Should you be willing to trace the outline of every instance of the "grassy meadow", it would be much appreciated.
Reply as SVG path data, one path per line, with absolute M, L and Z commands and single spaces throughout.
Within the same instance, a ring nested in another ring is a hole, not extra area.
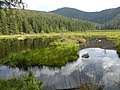
M 111 39 L 120 39 L 120 30 L 106 30 L 102 31 L 104 30 L 98 30 L 100 31 L 97 30 L 95 31 L 81 32 L 71 32 L 57 33 L 46 33 L 32 34 L 25 34 L 11 35 L 0 35 L 0 39 L 8 39 L 21 37 L 26 38 L 35 38 L 50 37 L 58 37 L 62 36 L 71 37 L 86 37 L 84 38 L 93 37 L 98 37 L 105 36 Z

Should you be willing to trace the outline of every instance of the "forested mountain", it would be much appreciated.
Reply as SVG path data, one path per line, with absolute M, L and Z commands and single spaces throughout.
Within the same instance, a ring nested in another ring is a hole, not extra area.
M 108 30 L 113 29 L 120 29 L 120 14 L 119 14 L 110 21 L 103 24 L 98 28 L 104 30 L 110 29 Z
M 45 32 L 46 33 L 53 32 L 57 32 L 74 31 L 80 31 L 91 30 L 95 30 L 95 24 L 87 21 L 80 20 L 68 18 L 63 16 L 50 13 L 37 11 L 20 10 L 18 9 L 0 9 L 0 34 L 12 34 L 29 33 L 41 33 Z
M 68 8 L 64 7 L 66 8 L 61 8 L 50 12 L 54 13 L 69 17 L 74 18 L 81 19 L 94 22 L 97 23 L 105 23 L 111 20 L 119 14 L 120 14 L 120 7 L 111 9 L 107 9 L 99 12 L 86 12 L 82 11 L 72 8 Z

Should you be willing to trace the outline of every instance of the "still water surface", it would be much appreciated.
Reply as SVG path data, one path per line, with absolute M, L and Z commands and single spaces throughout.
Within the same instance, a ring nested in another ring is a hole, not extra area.
M 56 39 L 57 38 L 31 38 L 29 39 L 22 40 L 14 39 L 0 39 L 0 59 L 4 58 L 5 57 L 11 53 L 21 51 L 21 50 L 32 49 L 32 50 L 35 49 L 45 48 L 50 45 L 48 44 Z
M 120 72 L 120 60 L 116 52 L 113 48 L 113 45 L 115 45 L 115 41 L 105 40 L 101 40 L 95 39 L 90 42 L 90 39 L 87 43 L 86 48 L 82 46 L 80 51 L 78 51 L 79 57 L 76 62 L 68 63 L 64 66 L 60 68 L 54 67 L 56 68 L 52 68 L 44 66 L 41 68 L 36 67 L 30 68 L 28 69 L 33 71 L 35 75 L 36 79 L 41 80 L 43 83 L 43 88 L 46 90 L 64 89 L 68 88 L 72 88 L 78 86 L 82 83 L 87 82 L 95 84 L 105 84 L 104 90 L 120 90 L 119 86 L 113 81 L 120 81 L 120 76 L 119 78 Z M 0 78 L 9 79 L 14 77 L 18 77 L 27 75 L 28 71 L 22 70 L 18 68 L 13 68 L 6 66 L 1 65 L 0 68 Z M 87 53 L 89 54 L 89 58 L 84 58 L 81 56 L 85 54 Z M 102 42 L 103 43 L 104 41 L 104 48 L 103 46 Z M 110 46 L 112 47 L 110 50 Z M 102 46 L 98 46 L 101 45 L 102 45 Z M 109 46 L 108 44 L 109 42 Z M 36 45 L 38 45 L 37 43 Z M 102 49 L 103 47 L 104 49 Z M 33 45 L 33 42 L 32 43 Z

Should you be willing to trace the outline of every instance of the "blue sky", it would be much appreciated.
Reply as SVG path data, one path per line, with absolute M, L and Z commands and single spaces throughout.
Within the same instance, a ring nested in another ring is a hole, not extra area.
M 89 12 L 100 11 L 106 9 L 120 7 L 120 0 L 23 0 L 26 4 L 27 2 L 27 9 L 35 10 L 44 11 L 50 11 L 58 9 L 58 8 L 67 7 L 75 8 L 80 10 Z

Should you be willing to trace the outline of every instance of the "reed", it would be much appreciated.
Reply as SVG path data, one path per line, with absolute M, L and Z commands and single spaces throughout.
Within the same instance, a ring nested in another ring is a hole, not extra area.
M 59 41 L 55 41 L 51 43 L 50 42 L 50 46 L 46 48 L 42 48 L 34 50 L 29 49 L 21 51 L 17 53 L 13 53 L 9 55 L 1 60 L 0 59 L 0 64 L 7 65 L 9 66 L 22 68 L 27 69 L 28 67 L 41 66 L 46 65 L 44 66 L 56 67 L 54 66 L 59 67 L 60 67 L 64 65 L 69 62 L 76 60 L 77 60 L 78 57 L 77 52 L 80 48 L 79 49 L 79 44 L 74 43 L 76 42 L 72 42 L 66 41 L 62 42 L 58 40 Z

